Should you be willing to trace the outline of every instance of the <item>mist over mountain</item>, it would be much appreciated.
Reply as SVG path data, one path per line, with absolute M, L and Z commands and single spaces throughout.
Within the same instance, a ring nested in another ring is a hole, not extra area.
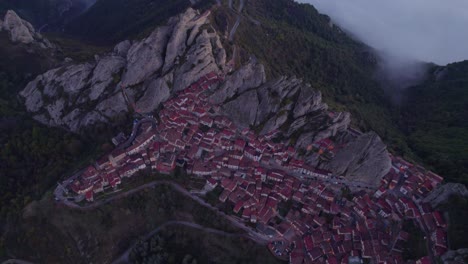
M 404 58 L 436 63 L 442 65 L 461 60 L 468 59 L 468 50 L 466 46 L 468 39 L 466 28 L 468 24 L 468 2 L 463 0 L 438 1 L 434 0 L 418 0 L 408 1 L 404 0 L 384 1 L 360 0 L 349 1 L 331 0 L 326 1 L 318 0 L 301 0 L 297 2 L 304 2 L 313 4 L 319 11 L 328 15 L 339 25 L 369 45 L 384 52 Z
M 461 0 L 442 1 L 432 0 L 421 0 L 407 1 L 403 0 L 385 1 L 359 0 L 349 1 L 331 0 L 327 1 L 319 0 L 299 0 L 298 2 L 313 4 L 320 12 L 329 15 L 333 22 L 337 24 L 351 35 L 374 48 L 380 58 L 377 76 L 393 101 L 399 103 L 401 98 L 401 90 L 417 84 L 423 80 L 432 64 L 445 65 L 452 62 L 461 61 L 468 58 L 466 25 L 468 27 L 468 2 Z

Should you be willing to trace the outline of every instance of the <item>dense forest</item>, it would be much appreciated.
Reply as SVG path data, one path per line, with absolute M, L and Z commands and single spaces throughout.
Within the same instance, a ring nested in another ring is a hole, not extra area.
M 40 124 L 36 121 L 25 111 L 22 101 L 18 96 L 18 92 L 24 88 L 26 84 L 38 75 L 60 64 L 64 57 L 68 56 L 77 60 L 91 58 L 98 49 L 73 41 L 73 46 L 68 39 L 56 39 L 60 43 L 69 44 L 60 50 L 46 50 L 30 45 L 12 44 L 7 33 L 3 31 L 0 36 L 0 98 L 0 154 L 0 225 L 5 220 L 5 216 L 20 212 L 25 205 L 33 200 L 38 199 L 48 190 L 56 184 L 57 180 L 65 174 L 71 172 L 76 169 L 92 156 L 106 147 L 104 143 L 109 141 L 109 137 L 114 133 L 111 128 L 102 126 L 91 128 L 99 132 L 97 138 L 85 137 L 70 133 L 58 128 L 50 128 Z
M 389 99 L 375 77 L 378 64 L 378 60 L 371 48 L 362 43 L 351 38 L 331 22 L 330 18 L 319 13 L 312 5 L 300 4 L 292 0 L 260 0 L 258 1 L 248 1 L 243 11 L 244 16 L 238 30 L 234 41 L 240 48 L 241 57 L 248 58 L 252 53 L 265 65 L 268 78 L 273 78 L 283 75 L 299 77 L 312 84 L 313 89 L 319 89 L 324 96 L 324 100 L 335 110 L 352 112 L 354 125 L 365 131 L 374 130 L 390 145 L 392 150 L 403 155 L 412 156 L 411 150 L 407 146 L 405 137 L 395 122 L 393 108 Z M 228 25 L 235 23 L 235 18 L 227 8 L 222 8 L 216 12 L 214 18 L 219 30 L 223 30 Z M 259 21 L 257 25 L 249 18 L 254 18 Z
M 406 99 L 403 103 L 400 121 L 401 125 L 408 137 L 408 142 L 411 147 L 422 159 L 428 165 L 449 180 L 468 184 L 468 61 L 451 64 L 445 67 L 433 67 L 430 71 L 428 79 L 420 85 L 406 89 Z

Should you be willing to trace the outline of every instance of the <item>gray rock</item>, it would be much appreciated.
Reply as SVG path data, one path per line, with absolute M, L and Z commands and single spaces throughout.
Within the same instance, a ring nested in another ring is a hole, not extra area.
M 109 55 L 111 56 L 106 56 L 99 60 L 96 67 L 94 68 L 91 80 L 90 79 L 91 89 L 89 96 L 89 99 L 93 101 L 97 99 L 104 91 L 107 87 L 113 83 L 116 85 L 116 79 L 120 79 L 119 71 L 124 67 L 126 62 L 124 58 L 117 56 Z
M 167 26 L 157 28 L 149 37 L 140 42 L 133 44 L 128 51 L 127 58 L 127 62 L 128 64 L 125 72 L 122 78 L 122 85 L 125 87 L 136 85 L 142 82 L 155 73 L 160 70 L 163 64 L 163 52 L 171 32 L 171 28 Z
M 231 75 L 227 77 L 225 82 L 221 86 L 210 98 L 210 102 L 214 104 L 219 104 L 223 102 L 232 97 L 238 93 L 241 93 L 249 89 L 255 88 L 265 83 L 266 79 L 264 70 L 264 66 L 258 63 L 254 60 L 251 60 L 250 62 L 242 67 Z
M 302 116 L 315 111 L 327 110 L 327 105 L 322 103 L 322 96 L 320 92 L 313 89 L 309 86 L 303 87 L 297 100 L 296 105 L 293 112 L 295 118 Z
M 174 26 L 174 29 L 167 45 L 166 54 L 163 71 L 164 73 L 168 71 L 177 63 L 175 59 L 183 55 L 187 47 L 187 43 L 189 46 L 194 40 L 199 28 L 199 26 L 205 24 L 207 20 L 207 16 L 197 16 L 200 14 L 192 8 L 188 8 L 186 12 L 178 16 L 177 20 L 173 20 L 173 22 L 177 21 Z M 191 37 L 187 32 L 191 31 Z
M 8 32 L 10 39 L 13 43 L 32 44 L 44 49 L 49 48 L 56 48 L 50 41 L 46 39 L 40 34 L 36 32 L 34 28 L 29 22 L 22 19 L 12 10 L 8 10 L 5 15 L 4 20 L 0 24 L 0 30 L 4 30 Z
M 123 112 L 128 112 L 128 110 L 126 102 L 124 97 L 122 93 L 118 93 L 108 98 L 97 105 L 96 110 L 104 116 L 110 118 L 114 117 Z
M 35 32 L 34 29 L 30 23 L 21 19 L 13 10 L 7 10 L 2 27 L 5 30 L 9 32 L 11 41 L 15 43 L 19 43 L 28 44 L 34 42 L 34 36 Z
M 260 101 L 260 105 L 257 114 L 256 125 L 262 125 L 273 113 L 275 121 L 273 126 L 270 126 L 271 122 L 263 128 L 262 133 L 267 133 L 278 128 L 287 121 L 287 117 L 294 104 L 292 96 L 293 97 L 300 88 L 302 81 L 294 78 L 287 79 L 289 78 L 282 77 L 274 81 L 266 83 L 257 89 Z
M 61 99 L 57 100 L 51 104 L 49 104 L 46 108 L 50 117 L 49 124 L 51 126 L 60 126 L 64 123 L 61 119 L 61 118 L 63 114 L 63 110 L 65 105 L 65 101 L 63 98 L 59 98 Z
M 447 202 L 451 195 L 457 195 L 463 197 L 468 197 L 468 191 L 466 187 L 462 184 L 456 183 L 446 183 L 431 191 L 429 194 L 424 200 L 424 202 L 426 202 L 430 203 L 433 208 L 437 208 L 438 206 Z
M 277 129 L 280 127 L 287 121 L 288 117 L 287 112 L 285 112 L 278 114 L 279 115 L 273 117 L 266 122 L 261 132 L 259 133 L 262 135 L 269 133 L 269 132 Z M 259 111 L 261 108 L 260 106 Z
M 82 127 L 88 127 L 95 124 L 100 123 L 106 123 L 108 120 L 101 114 L 97 111 L 92 111 L 85 114 L 80 120 L 79 125 L 80 129 Z
M 363 182 L 377 188 L 382 177 L 387 174 L 391 167 L 391 160 L 385 145 L 377 134 L 373 132 L 369 132 L 360 136 L 354 141 L 350 143 L 338 152 L 334 158 L 329 163 L 321 165 L 322 168 L 329 170 L 339 175 L 344 175 L 347 179 L 359 182 Z
M 81 110 L 77 108 L 73 109 L 73 110 L 63 117 L 63 123 L 66 124 L 66 125 L 70 131 L 79 131 L 80 127 L 81 128 L 80 124 L 81 122 L 80 118 L 83 114 Z
M 244 128 L 255 124 L 256 115 L 259 104 L 257 93 L 254 89 L 241 95 L 235 99 L 223 105 L 223 110 L 235 123 L 237 125 Z
M 35 112 L 39 111 L 44 104 L 42 96 L 42 93 L 39 88 L 42 86 L 42 76 L 38 76 L 35 80 L 31 81 L 20 93 L 20 97 L 21 96 L 26 99 L 25 100 L 25 104 L 27 111 L 31 112 Z
M 113 51 L 114 51 L 115 54 L 121 57 L 126 57 L 131 46 L 131 42 L 128 40 L 126 40 L 119 43 L 115 46 Z
M 202 77 L 211 72 L 220 73 L 220 69 L 216 63 L 213 54 L 213 50 L 211 44 L 211 38 L 216 36 L 210 35 L 205 29 L 198 37 L 195 44 L 190 48 L 188 52 L 184 63 L 180 66 L 175 69 L 174 74 L 174 91 L 176 92 L 184 89 Z
M 145 93 L 141 99 L 136 103 L 136 107 L 140 112 L 149 113 L 157 109 L 162 102 L 166 101 L 170 97 L 171 93 L 170 88 L 168 84 L 172 82 L 172 75 L 167 75 L 167 76 L 155 79 L 149 82 L 146 86 L 147 87 Z
M 212 39 L 212 43 L 211 43 L 214 48 L 213 51 L 214 57 L 215 55 L 216 64 L 224 67 L 226 64 L 227 55 L 225 50 L 222 45 L 221 41 L 218 35 L 216 34 L 214 35 L 217 37 L 213 38 Z
M 88 63 L 83 64 L 75 65 L 68 66 L 64 68 L 53 70 L 46 73 L 42 76 L 44 77 L 42 82 L 45 87 L 44 93 L 50 96 L 53 96 L 62 92 L 57 90 L 60 88 L 64 90 L 62 91 L 68 94 L 75 95 L 79 93 L 88 84 L 89 78 L 95 66 L 94 64 Z

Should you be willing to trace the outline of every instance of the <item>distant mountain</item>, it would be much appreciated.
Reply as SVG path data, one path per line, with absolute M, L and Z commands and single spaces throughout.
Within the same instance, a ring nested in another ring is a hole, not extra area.
M 433 166 L 437 172 L 451 180 L 468 184 L 468 60 L 443 66 L 434 66 L 429 71 L 428 78 L 422 84 L 406 89 L 405 98 L 402 108 L 401 124 L 408 136 L 408 141 L 412 149 L 429 165 Z
M 58 31 L 73 18 L 84 12 L 96 2 L 96 0 L 33 0 L 35 1 L 27 0 L 2 0 L 0 3 L 0 14 L 4 13 L 7 10 L 13 10 L 19 14 L 23 18 L 32 23 L 38 31 Z
M 191 5 L 191 1 L 185 0 L 135 0 L 131 1 L 125 0 L 99 0 L 86 12 L 71 21 L 65 28 L 65 33 L 91 41 L 107 44 L 134 37 L 138 35 L 143 36 L 151 31 L 154 27 L 162 24 L 171 17 L 182 12 Z M 193 6 L 194 8 L 207 7 L 211 6 L 215 0 L 204 0 Z

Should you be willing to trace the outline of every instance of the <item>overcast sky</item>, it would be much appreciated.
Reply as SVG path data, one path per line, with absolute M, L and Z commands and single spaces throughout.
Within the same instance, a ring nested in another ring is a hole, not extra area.
M 436 63 L 442 65 L 449 63 L 468 59 L 468 0 L 296 0 L 313 4 L 320 12 L 329 15 L 333 21 L 344 29 L 352 33 L 365 43 L 379 50 L 392 53 L 403 57 Z

